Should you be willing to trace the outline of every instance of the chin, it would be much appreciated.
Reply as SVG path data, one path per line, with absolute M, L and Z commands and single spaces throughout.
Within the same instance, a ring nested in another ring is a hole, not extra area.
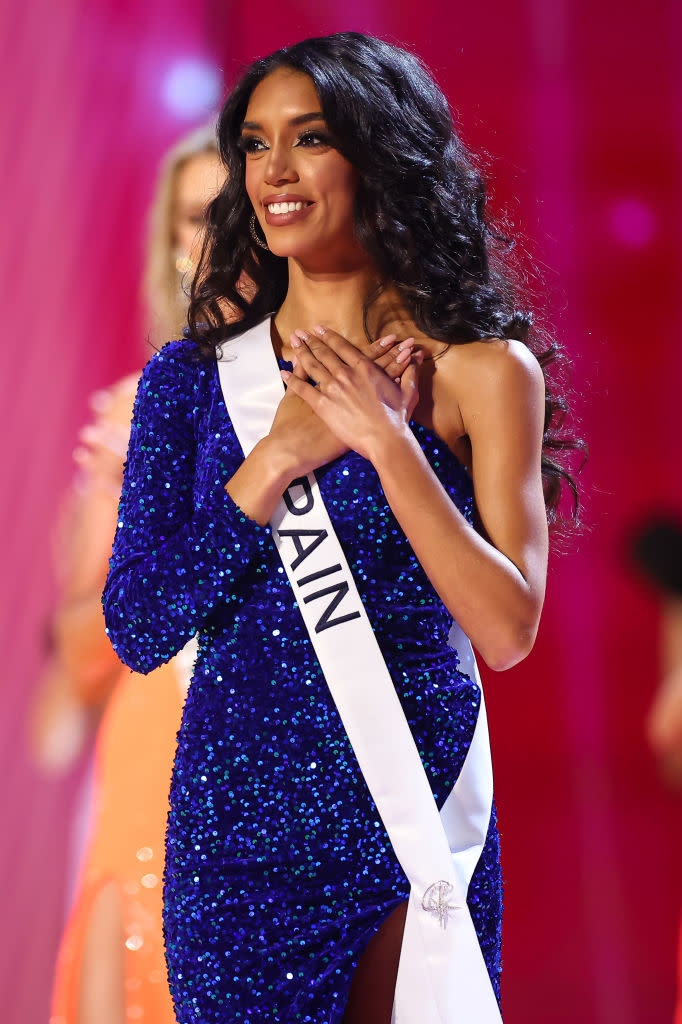
M 274 240 L 269 244 L 270 250 L 274 255 L 284 258 L 290 258 L 304 262 L 311 260 L 317 261 L 324 252 L 328 248 L 325 244 L 318 241 L 313 242 L 309 241 L 305 242 L 302 239 L 298 241 L 281 239 L 281 241 Z

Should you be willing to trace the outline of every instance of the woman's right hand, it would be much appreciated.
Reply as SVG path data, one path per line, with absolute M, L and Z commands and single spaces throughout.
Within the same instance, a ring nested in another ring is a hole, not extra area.
M 291 467 L 291 480 L 304 475 L 344 454 L 348 449 L 302 399 L 288 389 L 280 403 L 267 440 L 268 448 L 277 453 L 278 459 Z M 363 349 L 364 354 L 371 359 L 393 379 L 398 381 L 410 363 L 415 339 L 398 343 L 394 334 L 373 342 Z M 294 375 L 306 381 L 307 375 L 299 362 L 294 368 Z

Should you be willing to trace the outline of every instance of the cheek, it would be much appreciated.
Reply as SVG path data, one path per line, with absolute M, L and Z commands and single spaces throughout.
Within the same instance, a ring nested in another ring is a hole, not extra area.
M 333 200 L 333 208 L 337 211 L 341 219 L 347 220 L 352 214 L 358 182 L 357 172 L 344 161 L 341 165 L 331 165 L 325 169 L 318 182 L 321 192 Z
M 357 192 L 357 172 L 344 161 L 342 166 L 337 168 L 336 179 L 336 194 L 338 198 L 340 208 L 343 209 L 346 215 L 352 213 L 353 205 L 355 201 L 355 196 Z
M 262 180 L 262 172 L 257 161 L 247 161 L 245 167 L 245 186 L 247 194 L 253 206 L 257 208 Z

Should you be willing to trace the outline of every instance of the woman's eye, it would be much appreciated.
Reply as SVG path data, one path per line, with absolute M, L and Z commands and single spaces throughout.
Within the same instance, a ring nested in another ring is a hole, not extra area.
M 267 148 L 262 140 L 255 136 L 243 136 L 239 138 L 238 146 L 243 152 L 248 153 L 261 152 Z
M 298 139 L 298 145 L 309 146 L 326 145 L 330 145 L 330 140 L 328 136 L 318 131 L 308 131 L 300 135 Z

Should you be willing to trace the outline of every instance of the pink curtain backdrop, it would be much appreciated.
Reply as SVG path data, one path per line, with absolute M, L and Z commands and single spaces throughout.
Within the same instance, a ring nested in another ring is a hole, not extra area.
M 4 669 L 0 738 L 2 785 L 0 1006 L 8 1024 L 39 1024 L 46 1020 L 53 959 L 65 912 L 71 814 L 87 765 L 87 753 L 67 776 L 49 779 L 34 766 L 28 751 L 26 717 L 44 655 L 44 632 L 54 596 L 50 536 L 60 497 L 71 475 L 71 452 L 92 391 L 141 365 L 147 357 L 138 299 L 144 219 L 159 158 L 166 147 L 202 117 L 167 106 L 177 62 L 212 61 L 230 85 L 241 63 L 301 37 L 349 28 L 370 31 L 413 48 L 432 67 L 459 113 L 465 139 L 490 153 L 496 203 L 509 207 L 543 270 L 554 323 L 573 360 L 577 407 L 592 453 L 583 481 L 588 528 L 569 554 L 552 556 L 544 622 L 532 656 L 508 674 L 486 674 L 507 887 L 503 987 L 506 1024 L 666 1024 L 672 1019 L 676 934 L 682 900 L 680 801 L 661 787 L 643 736 L 643 720 L 657 681 L 657 607 L 622 565 L 623 537 L 630 526 L 655 507 L 682 507 L 682 476 L 679 470 L 680 312 L 679 307 L 682 144 L 682 9 L 671 0 L 528 0 L 462 5 L 436 0 L 410 8 L 377 0 L 253 5 L 187 0 L 11 1 L 0 10 L 3 129 L 0 138 L 0 281 L 4 327 L 0 356 L 0 399 L 5 418 L 6 483 L 1 513 L 0 644 Z

